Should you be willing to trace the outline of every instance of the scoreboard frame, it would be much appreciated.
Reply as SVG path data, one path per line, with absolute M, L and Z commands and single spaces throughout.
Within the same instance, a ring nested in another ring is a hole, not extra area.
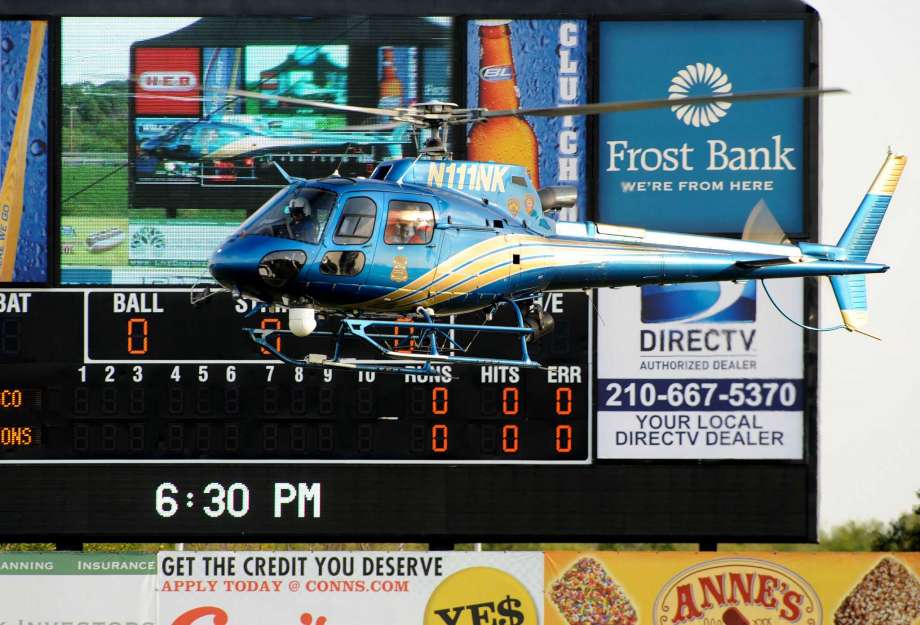
M 274 541 L 331 540 L 418 541 L 442 544 L 475 541 L 542 541 L 817 542 L 818 421 L 817 416 L 817 336 L 805 332 L 805 459 L 760 461 L 596 460 L 594 439 L 590 441 L 587 460 L 567 463 L 435 462 L 424 460 L 395 464 L 387 460 L 330 461 L 201 460 L 194 462 L 171 460 L 0 461 L 0 541 L 39 540 L 66 543 L 96 541 Z M 796 0 L 759 0 L 743 9 L 728 0 L 700 0 L 690 3 L 668 0 L 652 15 L 642 0 L 629 0 L 599 9 L 587 0 L 549 0 L 553 17 L 587 19 L 590 44 L 597 55 L 597 24 L 603 19 L 793 19 L 805 22 L 805 84 L 819 85 L 819 18 L 815 11 Z M 818 102 L 812 99 L 805 107 L 805 155 L 809 174 L 804 177 L 804 239 L 813 240 L 818 231 Z M 468 16 L 542 18 L 518 1 L 448 0 L 430 11 L 410 13 L 456 15 L 454 33 L 461 51 Z M 61 199 L 60 160 L 61 132 L 60 63 L 51 62 L 49 92 L 51 198 Z M 36 19 L 49 19 L 49 58 L 60 60 L 60 15 L 82 15 L 86 9 L 79 2 L 38 0 L 28 6 Z M 47 291 L 60 281 L 59 212 L 49 218 L 49 279 L 44 289 L 29 285 L 17 290 Z M 213 8 L 200 1 L 164 0 L 144 9 L 143 15 L 213 14 Z M 297 15 L 303 9 L 289 0 L 246 1 L 251 14 Z M 596 198 L 597 124 L 588 120 L 587 163 L 589 196 Z M 402 14 L 408 9 L 396 0 L 361 2 L 366 14 Z M 805 281 L 805 322 L 813 326 L 817 318 L 817 288 Z M 339 14 L 341 6 L 333 0 L 321 0 L 310 7 L 315 16 Z M 158 490 L 176 500 L 177 511 L 170 517 L 158 513 Z M 591 342 L 586 358 L 597 363 L 597 314 L 589 322 Z M 239 494 L 230 508 L 230 492 L 240 493 L 240 484 L 249 492 L 247 513 L 239 514 Z M 588 391 L 590 432 L 595 432 L 593 379 Z M 105 0 L 111 15 L 129 15 L 134 9 Z M 466 93 L 465 72 L 455 71 L 455 92 Z M 597 93 L 596 70 L 589 61 L 589 92 Z M 221 514 L 209 514 L 219 508 L 213 497 L 223 491 Z

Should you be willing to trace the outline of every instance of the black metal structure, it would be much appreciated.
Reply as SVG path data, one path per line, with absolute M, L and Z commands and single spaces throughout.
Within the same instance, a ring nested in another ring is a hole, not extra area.
M 584 296 L 566 295 L 566 305 L 579 313 L 564 317 L 555 335 L 569 337 L 551 364 L 581 367 L 588 376 L 568 391 L 581 403 L 569 420 L 557 421 L 555 388 L 541 371 L 511 382 L 499 375 L 484 382 L 478 370 L 454 371 L 457 382 L 338 378 L 329 412 L 290 410 L 297 384 L 290 369 L 274 372 L 287 377 L 281 386 L 264 384 L 265 365 L 242 357 L 224 319 L 203 330 L 198 358 L 214 362 L 199 366 L 188 343 L 159 334 L 157 363 L 146 363 L 144 355 L 114 356 L 132 336 L 125 317 L 111 314 L 113 290 L 37 289 L 32 296 L 47 307 L 19 329 L 22 346 L 0 348 L 0 388 L 19 388 L 42 405 L 6 418 L 6 425 L 40 423 L 41 444 L 29 449 L 0 447 L 0 540 L 53 540 L 65 545 L 98 540 L 164 541 L 415 540 L 443 545 L 472 541 L 558 541 L 805 542 L 817 541 L 817 337 L 805 334 L 805 455 L 803 461 L 593 461 L 587 437 L 572 445 L 552 436 L 555 423 L 571 424 L 569 432 L 586 437 L 591 428 L 592 363 L 596 358 L 596 323 Z M 819 86 L 819 18 L 815 11 L 799 0 L 694 0 L 619 0 L 600 4 L 592 0 L 436 0 L 421 6 L 394 0 L 316 0 L 307 5 L 289 0 L 240 0 L 219 4 L 190 0 L 156 0 L 143 4 L 108 1 L 34 0 L 28 3 L 4 0 L 0 15 L 50 19 L 52 125 L 60 119 L 60 16 L 212 16 L 211 25 L 231 21 L 244 30 L 255 23 L 285 24 L 278 16 L 341 16 L 344 24 L 362 15 L 438 15 L 458 17 L 453 36 L 465 37 L 465 20 L 481 17 L 575 18 L 589 20 L 589 34 L 600 20 L 802 20 L 805 25 L 805 86 Z M 819 113 L 816 99 L 805 105 L 805 239 L 814 240 L 818 232 Z M 523 428 L 513 453 L 503 448 L 501 421 L 477 411 L 490 401 L 501 415 L 504 388 L 513 388 L 518 400 L 536 413 L 529 423 L 544 441 L 533 448 Z M 421 415 L 412 415 L 413 389 L 420 389 L 426 403 L 436 400 L 433 389 L 450 385 L 451 397 L 462 398 L 464 410 L 449 414 L 466 428 L 461 446 L 440 454 L 440 405 Z M 171 35 L 170 43 L 198 44 L 215 33 L 190 27 Z M 589 189 L 595 189 L 597 127 L 588 123 Z M 455 78 L 456 93 L 465 94 L 465 41 L 458 39 Z M 171 327 L 200 323 L 177 304 L 167 308 Z M 817 290 L 807 286 L 805 322 L 814 325 L 817 315 Z M 303 385 L 317 407 L 325 381 L 317 378 Z M 59 160 L 54 157 L 50 185 L 60 200 Z M 58 250 L 59 215 L 52 212 L 52 249 Z M 60 125 L 52 129 L 51 151 L 59 158 Z M 484 427 L 495 431 L 494 446 L 483 451 Z M 379 420 L 395 416 L 399 434 L 379 434 L 391 422 Z M 386 410 L 360 405 L 368 391 Z M 171 379 L 171 359 L 180 365 L 182 380 Z M 272 398 L 285 404 L 272 415 L 265 407 Z M 589 61 L 589 84 L 597 72 L 597 56 Z M 237 391 L 236 414 L 224 403 Z M 210 379 L 196 381 L 201 366 L 207 366 Z M 145 394 L 140 406 L 130 407 L 140 388 Z M 132 381 L 137 366 L 144 366 L 142 382 Z M 420 430 L 426 449 L 413 451 Z M 335 452 L 323 447 L 323 440 L 336 440 Z M 170 448 L 170 431 L 182 441 Z M 371 426 L 372 449 L 367 447 L 367 425 Z M 234 381 L 228 381 L 227 366 L 234 366 Z M 169 406 L 182 394 L 181 408 Z M 152 315 L 145 323 L 165 323 Z M 235 435 L 224 426 L 238 423 Z M 412 419 L 424 426 L 413 432 Z

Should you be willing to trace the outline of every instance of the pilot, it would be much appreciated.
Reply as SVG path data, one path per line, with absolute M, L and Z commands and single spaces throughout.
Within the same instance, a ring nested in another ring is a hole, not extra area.
M 315 243 L 318 235 L 318 227 L 310 205 L 306 198 L 306 194 L 304 190 L 298 190 L 293 198 L 289 201 L 289 211 L 290 219 L 288 226 L 292 238 L 304 242 Z

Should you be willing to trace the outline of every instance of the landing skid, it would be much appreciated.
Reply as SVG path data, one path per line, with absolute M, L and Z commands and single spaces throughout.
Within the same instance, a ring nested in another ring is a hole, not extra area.
M 488 366 L 494 365 L 527 368 L 540 368 L 540 364 L 531 360 L 527 347 L 528 338 L 534 334 L 534 329 L 526 324 L 517 302 L 507 301 L 515 313 L 517 326 L 496 326 L 434 322 L 427 310 L 419 309 L 422 321 L 402 320 L 342 319 L 337 331 L 315 331 L 310 336 L 326 336 L 336 340 L 332 357 L 322 354 L 309 354 L 303 358 L 294 358 L 277 349 L 272 340 L 275 336 L 292 333 L 288 330 L 243 328 L 256 344 L 287 364 L 304 367 L 329 368 L 400 374 L 434 374 L 434 365 L 453 364 Z M 455 332 L 474 332 L 474 339 L 480 335 L 512 335 L 518 338 L 521 359 L 485 358 L 467 355 L 473 341 L 463 346 L 455 338 Z M 360 359 L 344 357 L 344 341 L 357 338 L 385 358 L 379 359 Z

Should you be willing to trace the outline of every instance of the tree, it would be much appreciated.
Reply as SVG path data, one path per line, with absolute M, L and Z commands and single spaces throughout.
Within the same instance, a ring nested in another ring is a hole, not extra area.
M 86 82 L 62 86 L 62 141 L 65 151 L 88 152 L 127 152 L 128 142 L 128 101 L 131 95 L 129 81 L 112 81 L 99 85 L 94 85 Z
M 911 512 L 903 514 L 884 531 L 873 544 L 873 550 L 882 551 L 920 551 L 920 503 Z M 916 494 L 920 500 L 920 490 Z
M 820 539 L 820 551 L 840 551 L 844 552 L 861 551 L 872 551 L 875 543 L 882 535 L 884 527 L 880 521 L 873 520 L 866 522 L 861 522 L 850 521 L 842 525 L 836 526 L 827 532 L 821 532 Z

